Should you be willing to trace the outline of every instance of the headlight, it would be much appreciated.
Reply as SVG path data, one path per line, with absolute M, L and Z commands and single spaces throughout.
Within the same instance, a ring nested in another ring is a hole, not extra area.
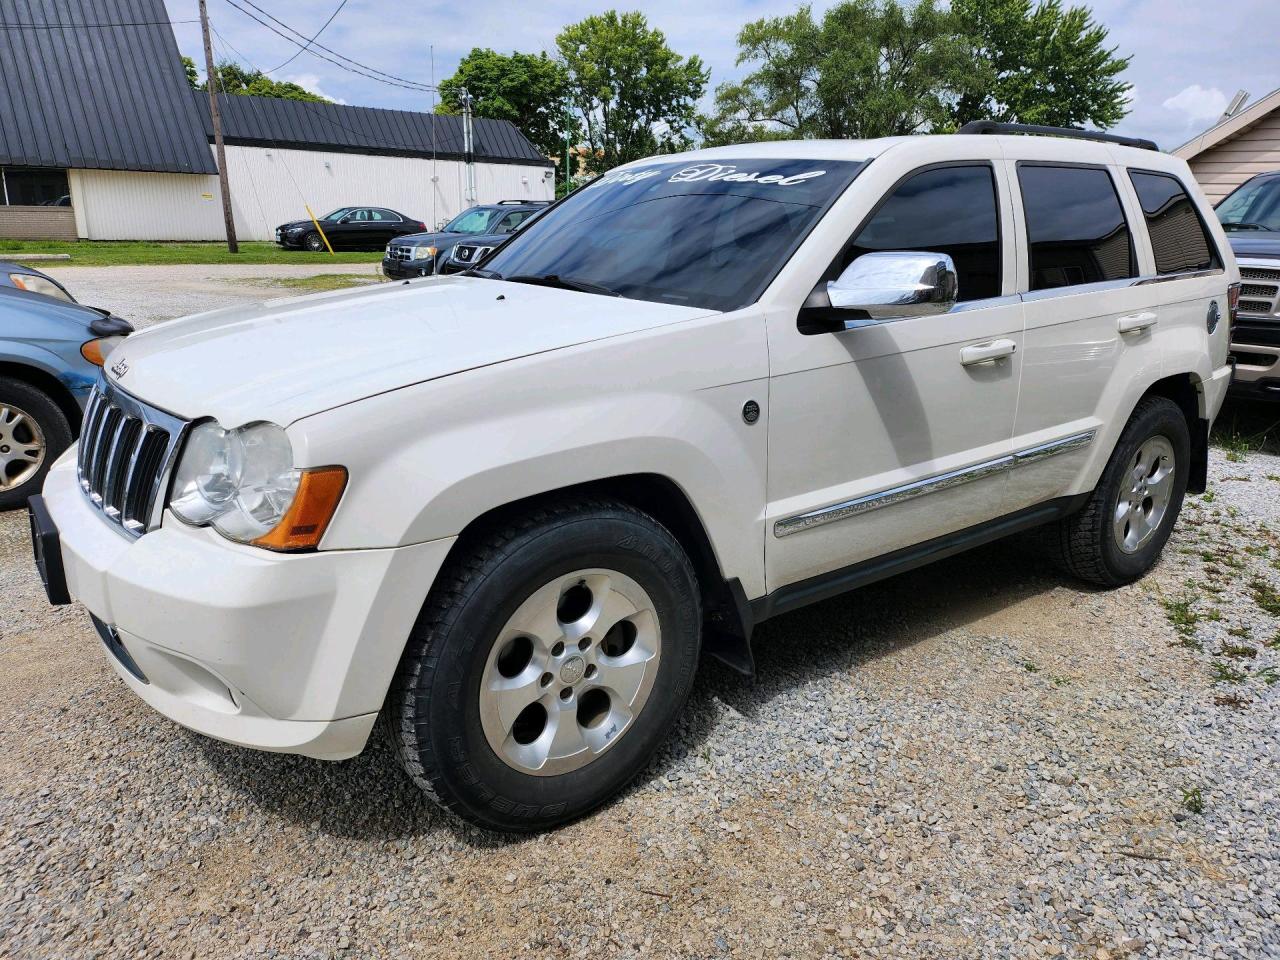
M 420 260 L 432 258 L 436 256 L 439 250 L 434 246 L 427 246 L 425 247 L 413 247 L 411 255 L 413 260 Z
M 108 354 L 121 342 L 126 338 L 122 335 L 99 338 L 87 341 L 81 345 L 80 350 L 83 357 L 92 364 L 100 367 L 104 365 L 104 361 Z
M 226 538 L 279 550 L 311 549 L 319 542 L 345 487 L 346 471 L 341 466 L 304 470 L 294 468 L 291 444 L 283 428 L 263 421 L 227 431 L 212 421 L 197 425 L 189 436 L 176 471 L 169 506 L 176 517 L 195 526 L 211 525 Z
M 10 274 L 9 279 L 11 284 L 17 288 L 70 302 L 74 302 L 70 296 L 61 288 L 47 278 L 25 274 Z

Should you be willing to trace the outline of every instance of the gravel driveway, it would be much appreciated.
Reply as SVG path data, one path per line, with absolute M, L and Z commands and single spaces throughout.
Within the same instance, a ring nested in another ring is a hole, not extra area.
M 336 764 L 243 751 L 189 733 L 150 711 L 113 676 L 83 610 L 47 608 L 29 560 L 25 516 L 0 514 L 0 944 L 0 957 L 280 957 L 797 958 L 1280 957 L 1280 458 L 1254 454 L 1232 463 L 1215 450 L 1211 496 L 1191 498 L 1160 568 L 1142 583 L 1107 594 L 1086 589 L 1039 565 L 1016 544 L 999 544 L 770 622 L 757 633 L 758 678 L 749 682 L 707 662 L 673 740 L 623 797 L 587 819 L 543 837 L 508 840 L 449 822 L 415 792 L 379 739 L 362 757 Z M 129 277 L 85 268 L 65 272 L 75 288 L 140 297 Z M 134 310 L 160 314 L 172 307 L 158 300 Z

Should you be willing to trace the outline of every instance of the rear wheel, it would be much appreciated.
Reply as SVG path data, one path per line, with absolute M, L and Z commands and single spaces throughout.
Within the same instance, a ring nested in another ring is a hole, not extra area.
M 1133 582 L 1149 571 L 1159 559 L 1176 521 L 1186 491 L 1190 461 L 1190 434 L 1184 414 L 1176 404 L 1164 397 L 1148 397 L 1139 404 L 1122 434 L 1094 492 L 1081 511 L 1043 530 L 1043 540 L 1054 559 L 1071 574 L 1101 586 L 1114 587 Z
M 412 779 L 442 805 L 475 824 L 504 831 L 537 831 L 574 819 L 604 802 L 640 771 L 669 732 L 690 692 L 699 651 L 701 618 L 698 589 L 689 559 L 673 536 L 653 519 L 623 504 L 602 502 L 553 506 L 474 541 L 441 574 L 410 639 L 390 695 L 386 716 L 395 750 Z
M 27 498 L 39 492 L 50 465 L 72 442 L 71 426 L 58 404 L 45 393 L 22 381 L 0 376 L 0 510 L 25 505 Z

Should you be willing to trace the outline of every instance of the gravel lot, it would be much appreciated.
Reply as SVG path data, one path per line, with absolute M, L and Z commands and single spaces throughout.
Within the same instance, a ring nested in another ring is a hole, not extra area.
M 1215 451 L 1211 496 L 1191 498 L 1163 563 L 1145 582 L 1111 593 L 1089 591 L 1036 564 L 1017 544 L 998 544 L 771 622 L 758 631 L 756 681 L 706 663 L 677 735 L 627 794 L 592 817 L 549 835 L 512 841 L 449 823 L 415 793 L 380 740 L 360 758 L 337 764 L 242 751 L 189 733 L 151 712 L 114 678 L 82 609 L 47 607 L 30 565 L 24 516 L 0 514 L 0 590 L 5 599 L 0 648 L 0 957 L 547 957 L 1199 958 L 1280 957 L 1280 458 L 1255 453 L 1233 463 Z M 70 282 L 134 317 L 200 306 L 161 279 L 146 304 L 132 270 L 63 270 Z M 182 268 L 197 285 L 220 268 Z

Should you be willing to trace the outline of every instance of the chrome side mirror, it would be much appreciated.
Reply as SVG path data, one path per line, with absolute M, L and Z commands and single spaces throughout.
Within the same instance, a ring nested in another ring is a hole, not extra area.
M 946 313 L 954 307 L 957 299 L 958 283 L 954 264 L 950 255 L 927 252 L 876 252 L 863 255 L 854 260 L 836 280 L 828 283 L 825 288 L 832 307 L 838 310 L 861 311 L 868 315 L 866 319 L 849 321 L 851 326 L 866 325 L 913 317 Z

